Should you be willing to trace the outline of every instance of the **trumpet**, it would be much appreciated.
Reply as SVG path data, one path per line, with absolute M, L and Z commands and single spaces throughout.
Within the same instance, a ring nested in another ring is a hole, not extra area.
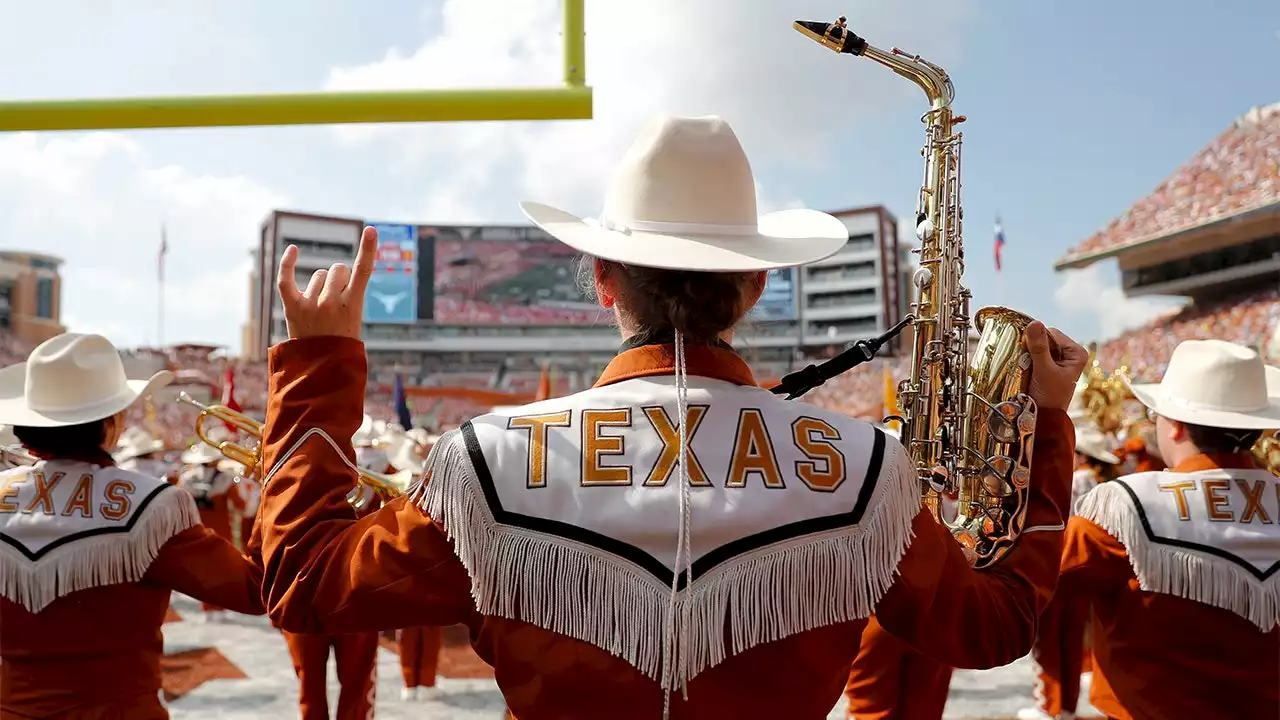
M 195 433 L 201 441 L 217 450 L 226 458 L 246 467 L 252 475 L 261 475 L 261 453 L 260 448 L 264 424 L 224 405 L 207 405 L 196 400 L 185 392 L 180 392 L 177 402 L 194 407 L 199 411 L 195 425 Z M 388 475 L 358 468 L 357 488 L 348 499 L 354 507 L 360 510 L 366 503 L 361 499 L 360 486 L 367 487 L 385 502 L 404 494 L 412 477 L 409 471 Z M 258 440 L 258 445 L 252 449 L 231 441 L 217 441 L 210 438 L 206 426 L 207 421 L 223 422 L 232 425 L 245 434 Z

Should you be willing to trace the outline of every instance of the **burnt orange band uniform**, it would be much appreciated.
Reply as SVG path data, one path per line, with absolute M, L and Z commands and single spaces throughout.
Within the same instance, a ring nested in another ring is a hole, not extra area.
M 363 344 L 350 338 L 320 337 L 286 341 L 269 353 L 270 397 L 263 442 L 265 467 L 280 467 L 265 483 L 258 526 L 264 567 L 264 595 L 273 623 L 290 632 L 341 633 L 430 625 L 467 624 L 477 654 L 491 665 L 512 713 L 522 719 L 597 717 L 605 707 L 614 719 L 651 718 L 662 713 L 663 695 L 658 684 L 631 665 L 597 647 L 515 619 L 480 615 L 472 602 L 470 577 L 455 553 L 444 529 L 403 496 L 365 519 L 354 521 L 345 499 L 354 482 L 352 437 L 361 422 L 367 370 Z M 989 570 L 973 572 L 952 536 L 922 510 L 911 525 L 914 537 L 899 564 L 892 585 L 874 610 L 881 625 L 905 642 L 954 667 L 992 667 L 1012 662 L 1029 651 L 1039 615 L 1054 594 L 1062 548 L 1062 532 L 1027 532 L 1007 559 Z M 687 703 L 674 694 L 670 717 L 758 717 L 825 718 L 843 691 L 867 620 L 823 626 L 745 650 L 702 672 L 689 683 Z M 1068 512 L 1074 433 L 1065 411 L 1043 410 L 1039 417 L 1027 527 L 1061 527 Z M 598 384 L 675 372 L 671 346 L 645 346 L 620 353 L 609 365 Z M 685 350 L 688 373 L 739 384 L 755 384 L 744 361 L 732 350 L 692 345 Z M 336 439 L 333 447 L 315 428 Z M 301 440 L 299 452 L 285 454 Z
M 167 611 L 172 590 L 240 613 L 262 615 L 260 571 L 230 544 L 207 527 L 196 525 L 171 537 L 152 561 L 142 582 L 102 586 L 62 596 L 37 613 L 0 596 L 0 647 L 4 650 L 0 669 L 0 719 L 57 718 L 64 720 L 150 720 L 170 717 L 158 700 L 163 641 L 160 629 Z
M 889 633 L 872 616 L 862 636 L 860 649 L 851 669 L 845 692 L 848 702 L 847 719 L 852 720 L 937 720 L 942 717 L 948 696 L 952 668 L 917 651 Z
M 1177 595 L 1142 591 L 1125 546 L 1095 522 L 1075 516 L 1069 522 L 1063 554 L 1060 593 L 1093 602 L 1093 676 L 1090 699 L 1093 706 L 1116 720 L 1234 720 L 1246 718 L 1280 718 L 1280 628 L 1263 632 L 1243 616 Z M 1197 455 L 1171 469 L 1183 473 L 1223 468 L 1255 468 L 1251 455 Z

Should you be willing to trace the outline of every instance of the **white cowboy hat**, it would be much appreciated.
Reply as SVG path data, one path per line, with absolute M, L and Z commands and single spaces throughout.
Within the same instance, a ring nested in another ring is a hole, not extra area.
M 113 456 L 114 460 L 119 463 L 141 457 L 149 454 L 163 451 L 165 447 L 164 441 L 157 438 L 144 429 L 131 425 L 122 435 Z
M 353 436 L 353 445 L 357 447 L 371 447 L 376 436 L 375 431 L 375 423 L 371 415 L 364 414 L 361 425 Z
M 32 351 L 27 361 L 0 369 L 0 422 L 16 426 L 57 427 L 82 424 L 110 417 L 126 409 L 140 398 L 172 382 L 173 374 L 167 371 L 159 371 L 147 380 L 128 380 L 118 350 L 101 335 L 65 333 L 44 341 Z
M 387 453 L 382 449 L 369 446 L 359 446 L 355 448 L 356 450 L 356 463 L 359 468 L 379 473 L 383 473 L 389 463 Z
M 1258 352 L 1242 345 L 1218 340 L 1189 340 L 1181 343 L 1174 349 L 1164 376 L 1159 384 L 1130 384 L 1130 388 L 1141 403 L 1156 414 L 1174 420 L 1202 426 L 1232 429 L 1280 429 L 1280 369 L 1265 365 Z
M 1120 464 L 1120 460 L 1109 448 L 1110 443 L 1102 433 L 1089 427 L 1077 426 L 1075 430 L 1075 446 L 1076 452 L 1108 464 Z
M 0 425 L 0 447 L 9 447 L 21 444 L 10 425 Z
M 194 446 L 183 452 L 180 459 L 183 464 L 194 465 L 203 465 L 215 462 L 221 460 L 224 456 L 218 450 L 202 442 L 197 442 Z
M 623 158 L 606 194 L 603 213 L 593 224 L 569 213 L 539 203 L 522 202 L 519 207 L 534 224 L 562 242 L 587 255 L 636 266 L 699 271 L 756 271 L 801 265 L 829 257 L 845 245 L 850 233 L 838 218 L 816 210 L 792 209 L 757 216 L 755 181 L 746 154 L 728 123 L 716 115 L 696 118 L 660 117 L 648 123 Z

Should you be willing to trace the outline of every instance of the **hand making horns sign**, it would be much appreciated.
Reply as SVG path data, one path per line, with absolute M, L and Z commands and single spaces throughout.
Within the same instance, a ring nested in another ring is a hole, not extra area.
M 361 340 L 364 295 L 372 272 L 378 244 L 377 231 L 372 227 L 364 227 L 353 270 L 341 263 L 333 264 L 328 270 L 322 269 L 315 271 L 304 291 L 299 291 L 295 278 L 295 267 L 298 251 L 295 245 L 287 246 L 278 269 L 277 287 L 283 304 L 288 333 L 292 339 L 316 336 L 340 336 Z

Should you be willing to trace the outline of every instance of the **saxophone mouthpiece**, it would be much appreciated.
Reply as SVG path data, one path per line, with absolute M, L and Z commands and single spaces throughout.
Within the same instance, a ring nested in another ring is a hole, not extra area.
M 845 16 L 841 16 L 833 23 L 828 23 L 816 21 L 795 20 L 792 27 L 807 37 L 836 52 L 857 55 L 861 55 L 867 46 L 867 42 L 848 29 Z

